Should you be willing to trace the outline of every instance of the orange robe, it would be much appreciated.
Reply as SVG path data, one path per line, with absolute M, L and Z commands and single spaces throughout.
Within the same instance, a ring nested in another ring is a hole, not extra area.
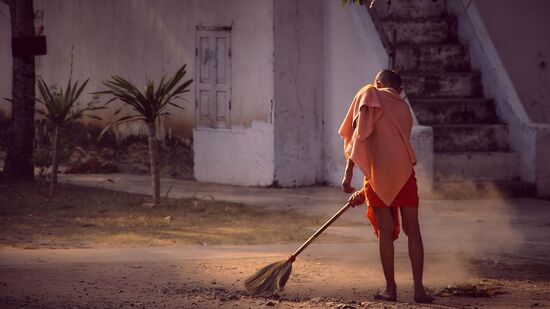
M 347 158 L 351 158 L 365 176 L 365 180 L 384 204 L 390 206 L 398 194 L 413 174 L 413 167 L 416 162 L 416 158 L 409 140 L 413 123 L 412 113 L 408 105 L 399 95 L 396 91 L 390 88 L 377 88 L 369 83 L 357 93 L 338 132 L 344 140 L 344 150 Z M 394 217 L 394 221 L 398 224 L 398 218 Z M 362 108 L 367 110 L 360 113 Z

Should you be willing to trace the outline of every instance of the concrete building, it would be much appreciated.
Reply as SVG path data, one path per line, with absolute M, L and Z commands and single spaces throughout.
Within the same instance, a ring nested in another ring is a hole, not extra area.
M 337 130 L 356 91 L 372 80 L 377 71 L 388 66 L 390 53 L 395 52 L 393 64 L 402 71 L 407 82 L 406 93 L 416 117 L 412 140 L 418 159 L 417 170 L 422 192 L 462 190 L 467 182 L 476 190 L 492 185 L 504 192 L 550 195 L 550 164 L 544 163 L 550 152 L 550 73 L 547 67 L 550 55 L 550 40 L 544 40 L 549 23 L 543 14 L 550 9 L 548 1 L 478 0 L 437 0 L 393 1 L 389 11 L 381 0 L 373 11 L 353 5 L 342 7 L 339 0 L 162 0 L 104 1 L 35 0 L 36 26 L 44 25 L 49 54 L 37 57 L 37 73 L 49 83 L 65 84 L 69 77 L 80 80 L 91 78 L 89 91 L 101 90 L 101 82 L 114 74 L 125 76 L 140 85 L 146 77 L 154 79 L 172 73 L 184 63 L 195 82 L 184 111 L 173 110 L 172 120 L 163 123 L 164 131 L 179 137 L 193 139 L 195 176 L 198 181 L 253 186 L 301 186 L 322 183 L 339 185 L 344 167 L 342 145 Z M 8 9 L 0 3 L 0 62 L 0 71 L 5 77 L 0 85 L 0 97 L 10 97 L 11 63 Z M 126 127 L 121 134 L 132 134 L 142 130 L 138 125 Z M 9 105 L 2 101 L 0 108 L 9 113 Z M 355 177 L 357 186 L 361 186 L 361 177 Z

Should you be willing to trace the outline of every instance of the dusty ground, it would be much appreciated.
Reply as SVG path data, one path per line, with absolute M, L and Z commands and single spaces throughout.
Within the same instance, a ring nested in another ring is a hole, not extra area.
M 293 273 L 284 292 L 272 298 L 248 296 L 241 282 L 261 266 L 284 258 L 299 246 L 299 241 L 291 240 L 284 244 L 268 244 L 229 246 L 223 245 L 198 245 L 124 248 L 104 247 L 65 249 L 38 249 L 4 248 L 0 250 L 0 308 L 111 308 L 116 307 L 163 308 L 455 308 L 527 308 L 550 307 L 550 220 L 550 201 L 527 200 L 486 200 L 452 201 L 424 200 L 421 207 L 421 218 L 426 250 L 425 284 L 435 293 L 449 286 L 468 284 L 489 290 L 493 297 L 437 297 L 435 304 L 427 306 L 412 304 L 411 277 L 404 234 L 396 242 L 396 270 L 399 292 L 398 303 L 373 302 L 371 295 L 384 285 L 374 238 L 368 225 L 363 222 L 363 209 L 351 209 L 337 225 L 329 229 L 325 238 L 309 247 L 294 264 Z M 203 184 L 169 181 L 172 197 L 185 197 L 188 192 L 211 193 L 217 200 L 224 199 L 249 205 L 265 205 L 271 210 L 295 210 L 297 214 L 312 214 L 326 218 L 338 208 L 343 196 L 331 188 L 275 189 L 243 189 Z M 79 178 L 81 183 L 89 180 L 91 185 L 105 187 L 128 184 L 127 188 L 144 192 L 149 180 L 120 176 L 112 182 L 100 181 L 96 178 Z
M 365 252 L 365 246 L 361 244 L 349 245 L 324 244 L 314 246 L 306 256 L 294 263 L 294 271 L 284 292 L 274 297 L 251 297 L 243 289 L 242 282 L 250 274 L 267 263 L 283 258 L 280 252 L 290 250 L 292 246 L 217 247 L 209 248 L 191 246 L 159 249 L 154 248 L 25 250 L 19 249 L 3 250 L 1 262 L 2 276 L 0 284 L 0 304 L 2 308 L 88 308 L 138 307 L 143 308 L 159 307 L 172 308 L 265 308 L 269 307 L 288 308 L 342 308 L 344 304 L 352 308 L 528 308 L 550 306 L 549 294 L 550 290 L 548 266 L 537 274 L 533 269 L 523 270 L 522 265 L 509 261 L 484 260 L 478 264 L 484 268 L 485 276 L 459 280 L 494 289 L 503 294 L 488 298 L 454 297 L 438 297 L 435 304 L 424 306 L 412 304 L 411 290 L 406 257 L 400 254 L 397 259 L 398 283 L 400 287 L 399 303 L 374 302 L 370 296 L 383 284 L 375 255 Z M 456 265 L 446 265 L 440 261 L 431 259 L 433 264 L 426 271 L 426 283 L 434 290 L 441 290 L 456 271 Z M 334 254 L 334 247 L 342 251 L 342 255 Z

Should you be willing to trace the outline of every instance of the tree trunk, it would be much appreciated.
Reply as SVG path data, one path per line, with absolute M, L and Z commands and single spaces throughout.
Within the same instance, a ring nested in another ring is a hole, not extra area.
M 156 135 L 156 128 L 154 122 L 147 122 L 148 136 L 149 151 L 150 163 L 151 174 L 152 178 L 153 192 L 153 202 L 154 206 L 160 205 L 160 177 L 159 162 L 158 145 L 158 141 Z
M 58 134 L 59 136 L 59 126 L 55 124 L 54 129 L 54 134 L 52 144 L 52 168 L 50 185 L 49 190 L 49 196 L 53 195 L 55 188 L 57 184 L 57 177 L 58 171 L 59 157 L 58 153 L 59 143 Z
M 28 57 L 13 57 L 12 109 L 10 127 L 10 139 L 8 143 L 4 167 L 4 176 L 7 181 L 26 181 L 33 180 L 34 174 L 34 168 L 32 160 L 33 149 L 34 131 L 35 65 L 34 56 Z M 33 0 L 8 0 L 10 11 L 12 37 L 29 36 L 34 36 L 34 23 Z

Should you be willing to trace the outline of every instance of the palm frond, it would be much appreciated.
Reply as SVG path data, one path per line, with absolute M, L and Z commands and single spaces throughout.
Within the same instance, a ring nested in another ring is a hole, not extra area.
M 84 82 L 76 92 L 77 93 L 73 93 L 72 98 L 73 99 L 77 99 L 82 93 L 86 86 L 89 81 L 89 79 L 86 79 Z M 77 83 L 76 81 L 74 89 L 75 88 L 76 89 L 78 85 L 78 81 Z
M 102 118 L 96 115 L 90 114 L 85 114 L 84 117 L 89 118 L 100 121 L 103 120 Z
M 177 99 L 181 99 L 181 95 L 189 91 L 189 87 L 193 81 L 192 79 L 182 82 L 186 74 L 186 65 L 183 65 L 172 77 L 168 78 L 163 75 L 157 86 L 153 80 L 147 80 L 145 85 L 142 91 L 128 80 L 116 75 L 111 76 L 111 79 L 103 82 L 103 84 L 108 89 L 93 93 L 99 96 L 107 95 L 111 97 L 107 104 L 112 102 L 118 100 L 131 107 L 138 117 L 133 119 L 141 119 L 147 122 L 154 122 L 161 116 L 165 116 L 164 111 L 170 106 L 182 109 L 184 108 L 173 102 Z M 120 108 L 114 114 L 120 113 Z
M 83 117 L 86 112 L 93 111 L 105 108 L 106 107 L 96 105 L 94 101 L 86 103 L 83 108 L 79 108 L 78 101 L 88 83 L 89 79 L 79 86 L 78 80 L 73 84 L 71 80 L 69 80 L 65 89 L 61 87 L 59 89 L 55 86 L 48 86 L 44 80 L 38 77 L 37 83 L 41 98 L 35 100 L 44 106 L 44 109 L 37 109 L 36 112 L 44 116 L 52 122 L 59 126 Z

